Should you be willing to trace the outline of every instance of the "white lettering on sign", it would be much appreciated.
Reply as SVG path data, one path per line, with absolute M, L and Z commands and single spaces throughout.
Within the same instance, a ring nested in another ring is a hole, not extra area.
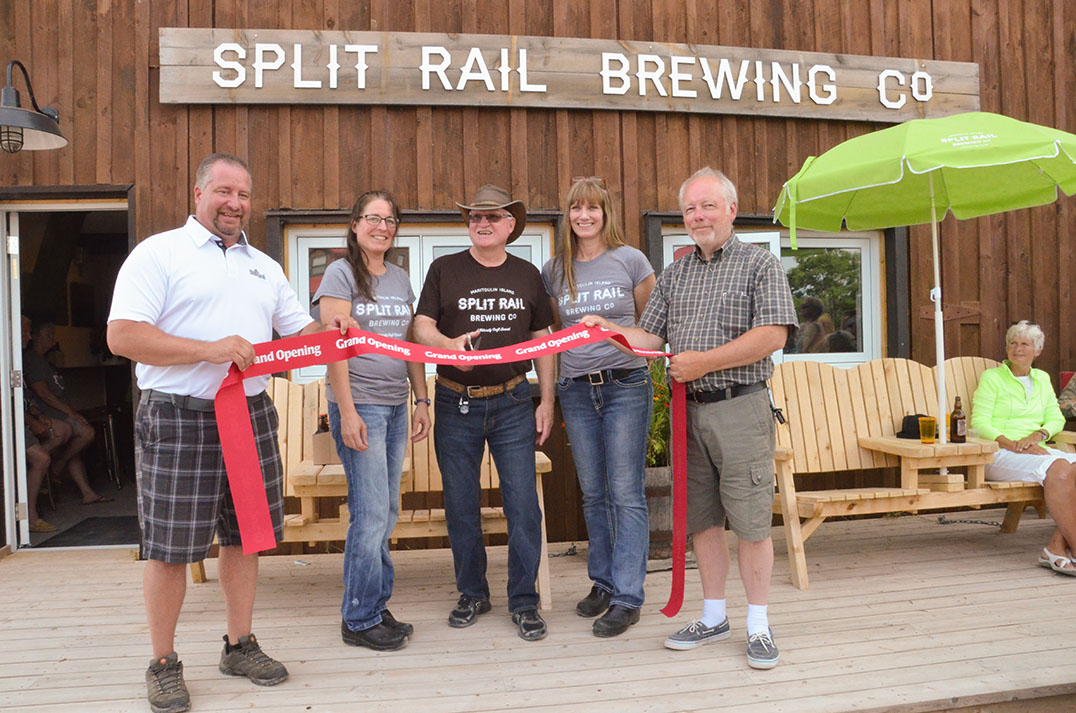
M 826 65 L 816 64 L 811 67 L 808 73 L 808 89 L 810 98 L 814 103 L 822 105 L 828 105 L 833 103 L 836 99 L 836 75 L 832 67 Z M 829 83 L 821 85 L 821 89 L 827 92 L 823 95 L 818 93 L 819 86 L 817 76 L 819 73 L 825 73 Z
M 618 53 L 602 52 L 602 69 L 600 73 L 602 80 L 602 94 L 626 94 L 630 87 L 630 81 L 628 73 L 628 60 L 626 56 Z M 620 66 L 614 70 L 611 63 L 615 61 Z M 619 84 L 614 86 L 611 80 L 618 80 Z
M 665 67 L 664 61 L 658 55 L 645 54 L 641 54 L 637 56 L 638 68 L 636 73 L 639 89 L 640 96 L 646 96 L 646 84 L 647 80 L 651 81 L 660 96 L 664 97 L 669 96 L 661 82 L 661 78 L 664 73 Z M 646 69 L 648 64 L 654 64 L 654 70 Z
M 879 99 L 881 104 L 886 107 L 892 109 L 899 109 L 905 104 L 906 98 L 902 93 L 898 100 L 890 99 L 887 93 L 886 84 L 886 79 L 895 79 L 900 86 L 904 86 L 906 82 L 906 76 L 897 70 L 892 69 L 883 70 L 879 75 L 878 82 Z
M 912 74 L 910 87 L 913 98 L 920 102 L 930 101 L 933 91 L 932 79 L 929 74 L 920 70 Z
M 255 43 L 255 60 L 253 64 L 255 76 L 255 87 L 260 88 L 264 86 L 263 76 L 265 70 L 275 70 L 284 64 L 285 58 L 285 54 L 283 49 L 280 45 L 273 43 Z M 271 62 L 265 61 L 265 55 L 271 51 L 275 56 L 275 60 Z
M 297 88 L 321 88 L 322 84 L 321 80 L 304 80 L 302 77 L 302 45 L 296 42 L 293 47 L 293 53 L 294 59 L 291 66 L 292 66 L 294 77 L 293 87 Z
M 979 109 L 979 71 L 975 63 L 831 54 L 770 49 L 574 38 L 311 30 L 160 28 L 160 101 L 164 103 L 259 104 L 393 104 L 572 108 L 712 113 L 886 121 Z
M 452 87 L 445 72 L 451 62 L 451 57 L 449 53 L 444 47 L 428 46 L 422 46 L 422 62 L 419 69 L 422 74 L 421 86 L 424 91 L 429 91 L 431 86 L 430 75 L 435 73 L 444 89 L 451 91 Z M 438 64 L 433 64 L 431 60 L 436 54 L 442 61 Z
M 375 45 L 368 45 L 348 44 L 344 46 L 345 52 L 354 53 L 357 55 L 355 66 L 357 75 L 356 86 L 359 89 L 366 89 L 366 71 L 368 67 L 366 58 L 368 54 L 378 53 L 378 47 Z
M 662 97 L 671 96 L 664 83 L 668 78 L 672 97 L 697 98 L 699 92 L 684 85 L 697 79 L 692 73 L 684 71 L 683 67 L 699 64 L 702 79 L 712 99 L 721 100 L 727 88 L 729 98 L 736 102 L 741 99 L 745 83 L 749 80 L 756 85 L 755 96 L 757 102 L 769 101 L 779 104 L 786 95 L 796 105 L 803 101 L 803 86 L 808 88 L 807 96 L 814 103 L 824 105 L 832 104 L 836 99 L 835 71 L 827 65 L 813 65 L 806 70 L 807 82 L 802 81 L 803 69 L 799 63 L 785 65 L 776 61 L 769 62 L 742 60 L 735 75 L 731 64 L 727 58 L 718 59 L 716 78 L 710 60 L 704 57 L 671 56 L 667 73 L 666 64 L 662 56 L 651 54 L 636 55 L 635 81 L 633 86 L 630 60 L 628 56 L 618 53 L 604 52 L 602 56 L 602 94 L 627 94 L 634 87 L 640 96 L 648 96 L 648 83 Z M 824 74 L 831 82 L 820 85 L 818 79 L 819 74 Z
M 487 90 L 491 92 L 495 91 L 494 85 L 482 55 L 481 49 L 477 47 L 473 47 L 470 51 L 467 59 L 461 71 L 460 77 L 456 89 L 459 90 L 464 90 L 469 81 L 479 80 L 483 81 Z
M 929 101 L 933 95 L 933 80 L 929 73 L 919 70 L 912 74 L 910 80 L 902 73 L 894 69 L 886 69 L 879 73 L 878 86 L 879 100 L 882 105 L 890 109 L 900 109 L 906 103 L 907 97 L 904 93 L 900 93 L 899 98 L 893 99 L 887 87 L 887 80 L 895 80 L 896 84 L 902 87 L 908 85 L 912 98 L 919 102 Z
M 750 64 L 749 60 L 742 60 L 738 78 L 733 80 L 730 63 L 727 58 L 721 58 L 718 67 L 718 76 L 716 82 L 712 74 L 709 62 L 706 58 L 700 58 L 700 65 L 702 69 L 704 80 L 709 87 L 711 98 L 716 99 L 721 99 L 723 86 L 728 85 L 730 98 L 737 101 L 740 99 Z
M 223 43 L 214 48 L 214 61 L 220 68 L 233 70 L 237 75 L 231 79 L 224 79 L 220 70 L 214 71 L 212 75 L 213 81 L 219 86 L 225 88 L 233 88 L 242 85 L 246 78 L 246 67 L 239 62 L 224 59 L 224 52 L 234 52 L 239 60 L 245 59 L 246 51 L 242 46 L 236 43 Z
M 772 75 L 771 82 L 774 102 L 780 102 L 780 87 L 783 86 L 789 95 L 790 99 L 795 103 L 800 103 L 801 99 L 801 94 L 802 82 L 799 75 L 799 65 L 795 64 L 791 65 L 792 78 L 788 76 L 778 62 L 772 62 L 771 66 L 772 70 Z
M 447 75 L 452 63 L 451 55 L 446 48 L 438 46 L 422 46 L 422 61 L 418 69 L 421 74 L 421 89 L 430 92 L 432 84 L 431 78 L 434 74 L 446 91 L 465 91 L 469 82 L 481 82 L 487 91 L 494 92 L 499 91 L 495 85 L 481 47 L 470 47 L 467 58 L 459 69 L 460 76 L 454 88 Z M 500 66 L 496 68 L 501 78 L 499 90 L 505 93 L 510 92 L 510 77 L 513 70 L 519 75 L 519 92 L 547 92 L 546 84 L 531 83 L 528 76 L 527 57 L 527 49 L 519 49 L 517 55 L 518 62 L 514 68 L 510 61 L 510 52 L 508 48 L 499 48 Z M 432 60 L 436 56 L 441 60 L 436 63 Z
M 697 62 L 695 57 L 673 56 L 671 59 L 671 67 L 669 75 L 672 88 L 672 96 L 677 97 L 692 98 L 697 97 L 697 91 L 692 89 L 685 89 L 681 87 L 681 82 L 690 80 L 693 78 L 691 74 L 681 71 L 680 67 L 684 65 L 693 65 Z

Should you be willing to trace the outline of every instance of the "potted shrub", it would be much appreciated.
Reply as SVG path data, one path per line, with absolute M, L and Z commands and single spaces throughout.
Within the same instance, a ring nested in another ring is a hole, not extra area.
M 663 559 L 671 556 L 671 544 L 672 516 L 671 503 L 670 428 L 671 422 L 670 407 L 671 393 L 667 371 L 667 362 L 665 358 L 651 360 L 649 368 L 653 386 L 653 405 L 647 443 L 646 460 L 646 493 L 650 525 L 650 559 Z

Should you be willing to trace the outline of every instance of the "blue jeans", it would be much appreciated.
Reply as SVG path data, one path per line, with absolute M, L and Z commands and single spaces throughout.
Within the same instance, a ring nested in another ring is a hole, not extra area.
M 364 451 L 353 450 L 344 444 L 340 431 L 340 412 L 336 403 L 329 402 L 329 415 L 332 434 L 347 477 L 350 518 L 346 538 L 343 574 L 344 592 L 341 613 L 349 628 L 356 632 L 377 625 L 392 593 L 394 581 L 394 570 L 389 549 L 389 539 L 398 518 L 401 475 L 408 434 L 407 404 L 392 406 L 355 404 L 356 410 L 367 426 L 368 448 Z
M 594 584 L 612 595 L 611 603 L 637 609 L 644 602 L 644 583 L 649 547 L 649 523 L 645 492 L 645 455 L 652 403 L 652 387 L 647 369 L 640 367 L 623 378 L 596 385 L 563 377 L 558 380 L 557 391 L 583 497 L 583 510 L 589 538 L 588 574 Z
M 538 606 L 536 580 L 541 554 L 541 512 L 536 494 L 535 447 L 535 420 L 529 384 L 524 381 L 506 393 L 488 398 L 468 400 L 469 413 L 460 413 L 460 395 L 438 384 L 435 393 L 434 446 L 442 478 L 447 525 L 453 557 L 457 588 L 461 594 L 477 598 L 489 598 L 489 589 L 486 574 L 487 563 L 481 523 L 480 501 L 481 495 L 480 470 L 484 447 L 488 443 L 498 474 L 508 529 L 508 606 L 513 613 Z

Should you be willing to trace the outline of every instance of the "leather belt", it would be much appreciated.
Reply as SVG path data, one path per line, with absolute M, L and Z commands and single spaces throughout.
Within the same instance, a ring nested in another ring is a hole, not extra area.
M 574 381 L 586 382 L 594 386 L 602 385 L 610 381 L 625 378 L 637 369 L 607 369 L 573 377 Z
M 435 382 L 445 387 L 468 398 L 486 398 L 502 394 L 510 390 L 525 380 L 525 375 L 518 375 L 505 383 L 485 386 L 480 385 L 466 386 L 437 374 Z
M 173 394 L 151 389 L 142 391 L 141 397 L 148 401 L 157 401 L 170 403 L 176 407 L 182 409 L 200 412 L 215 412 L 215 401 L 211 399 L 206 399 L 190 396 Z M 261 395 L 247 397 L 248 402 Z
M 757 383 L 746 385 L 736 385 L 723 389 L 708 391 L 696 391 L 687 393 L 687 399 L 699 403 L 711 403 L 723 401 L 765 389 L 767 388 L 765 382 L 757 382 Z

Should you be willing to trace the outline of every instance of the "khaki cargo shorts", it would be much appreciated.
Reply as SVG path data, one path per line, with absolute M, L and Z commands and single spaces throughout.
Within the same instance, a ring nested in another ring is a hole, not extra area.
M 774 472 L 775 426 L 767 390 L 763 389 L 720 402 L 700 404 L 689 400 L 687 404 L 687 531 L 692 534 L 717 526 L 723 527 L 727 519 L 730 529 L 742 540 L 756 542 L 770 537 L 774 491 Z

